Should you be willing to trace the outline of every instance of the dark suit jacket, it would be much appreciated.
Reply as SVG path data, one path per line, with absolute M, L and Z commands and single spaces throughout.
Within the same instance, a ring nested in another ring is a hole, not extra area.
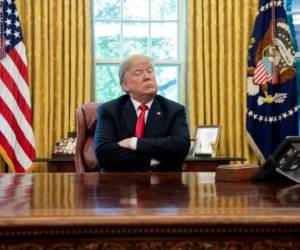
M 161 162 L 159 165 L 151 169 L 155 171 L 177 171 L 181 170 L 181 165 L 189 150 L 190 144 L 190 138 L 184 106 L 158 95 L 154 99 L 149 112 L 146 124 L 143 138 L 138 139 L 137 144 L 137 150 L 135 151 L 123 148 L 117 144 L 120 140 L 134 136 L 137 117 L 134 107 L 129 95 L 124 95 L 114 100 L 103 104 L 98 109 L 98 117 L 96 129 L 94 137 L 94 147 L 100 170 L 101 171 L 147 171 L 150 166 L 150 160 L 155 159 Z

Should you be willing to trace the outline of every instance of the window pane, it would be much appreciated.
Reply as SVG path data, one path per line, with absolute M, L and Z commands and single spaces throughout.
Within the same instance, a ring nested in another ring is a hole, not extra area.
M 154 20 L 176 20 L 177 18 L 177 0 L 152 0 L 151 3 L 151 19 Z
M 174 101 L 178 101 L 178 88 L 177 84 L 178 80 L 178 66 L 160 66 L 156 65 L 155 68 L 157 80 L 159 88 L 159 89 L 158 93 L 161 95 L 166 97 Z
M 105 102 L 114 98 L 116 98 L 122 94 L 122 91 L 119 82 L 118 74 L 119 66 L 113 65 L 98 65 L 100 64 L 96 65 L 96 69 L 95 100 L 97 102 L 101 102 L 101 103 Z
M 299 1 L 295 1 L 289 0 L 288 2 L 287 0 L 289 7 L 290 5 L 290 9 L 289 10 L 295 13 L 295 12 L 299 12 L 300 10 L 300 5 Z
M 124 0 L 123 5 L 123 16 L 124 20 L 148 20 L 149 18 L 149 0 Z
M 297 84 L 298 100 L 298 104 L 300 104 L 300 57 L 296 57 L 295 59 L 296 63 L 296 76 Z M 299 125 L 300 127 L 300 124 Z
M 151 33 L 152 37 L 151 41 L 152 51 L 152 57 L 155 59 L 177 59 L 177 23 L 175 22 L 169 22 L 165 23 L 152 23 L 151 26 Z
M 149 24 L 145 23 L 127 23 L 125 24 L 124 25 L 124 57 L 126 57 L 132 54 L 140 53 L 144 54 L 148 54 L 148 38 L 149 34 L 148 30 Z
M 119 85 L 118 72 L 119 64 L 121 60 L 131 55 L 136 53 L 149 55 L 154 58 L 154 62 L 162 60 L 156 66 L 157 77 L 159 88 L 159 94 L 166 96 L 175 101 L 180 101 L 181 93 L 181 57 L 180 49 L 185 46 L 180 42 L 185 39 L 178 34 L 186 34 L 178 30 L 182 26 L 178 23 L 185 20 L 185 5 L 187 0 L 94 0 L 94 39 L 95 71 L 95 79 L 94 83 L 95 97 L 94 101 L 103 102 L 113 99 L 123 94 Z
M 94 14 L 95 18 L 106 19 L 110 19 L 108 20 L 115 19 L 120 19 L 121 7 L 120 9 L 121 5 L 120 0 L 94 0 Z
M 114 22 L 96 22 L 95 25 L 95 51 L 96 59 L 119 59 L 121 55 L 120 36 L 120 23 Z
M 287 17 L 293 39 L 293 43 L 296 51 L 300 51 L 300 3 L 298 0 L 297 3 L 295 2 L 297 1 L 287 0 L 285 2 L 285 8 L 287 13 Z
M 298 14 L 294 14 L 293 17 L 294 30 L 295 34 L 295 38 L 297 42 L 297 51 L 300 51 L 300 13 Z M 300 8 L 300 4 L 299 2 L 299 6 Z

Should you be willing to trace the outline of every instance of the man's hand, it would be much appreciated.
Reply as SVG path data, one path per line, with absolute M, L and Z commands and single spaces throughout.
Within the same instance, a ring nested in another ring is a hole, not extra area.
M 126 138 L 118 142 L 119 146 L 123 147 L 124 148 L 131 149 L 131 138 Z

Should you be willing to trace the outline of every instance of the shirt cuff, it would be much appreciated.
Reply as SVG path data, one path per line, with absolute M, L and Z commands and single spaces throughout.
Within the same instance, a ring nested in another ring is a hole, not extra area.
M 130 142 L 130 146 L 131 150 L 136 150 L 137 148 L 137 137 L 132 137 Z
M 160 162 L 158 160 L 152 159 L 151 158 L 150 166 L 155 166 L 159 165 Z

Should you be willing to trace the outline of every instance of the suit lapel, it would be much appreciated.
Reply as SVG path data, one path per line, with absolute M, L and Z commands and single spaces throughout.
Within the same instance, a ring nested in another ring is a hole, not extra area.
M 134 106 L 131 101 L 129 97 L 128 99 L 125 103 L 122 112 L 122 116 L 124 121 L 131 136 L 134 136 L 135 132 L 135 128 L 137 119 L 136 110 L 135 112 Z
M 155 98 L 154 100 L 149 111 L 145 128 L 145 136 L 148 137 L 155 137 L 157 130 L 158 129 L 162 119 L 163 115 L 164 115 L 158 102 Z

